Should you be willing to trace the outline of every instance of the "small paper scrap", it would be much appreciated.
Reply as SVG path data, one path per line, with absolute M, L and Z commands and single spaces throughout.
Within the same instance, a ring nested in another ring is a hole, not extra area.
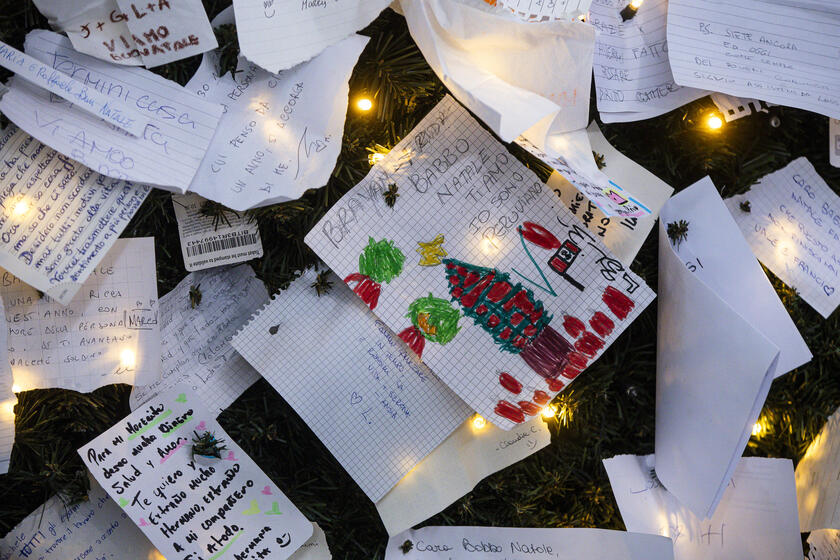
M 836 475 L 840 466 L 840 409 L 830 416 L 818 435 L 811 443 L 796 469 L 796 489 L 798 498 L 799 524 L 802 532 L 826 528 L 840 529 L 840 482 Z

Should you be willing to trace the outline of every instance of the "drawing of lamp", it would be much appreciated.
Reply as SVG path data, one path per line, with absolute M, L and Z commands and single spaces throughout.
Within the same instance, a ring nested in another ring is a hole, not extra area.
M 373 310 L 377 306 L 382 282 L 388 283 L 401 273 L 405 257 L 401 250 L 395 246 L 393 241 L 385 239 L 377 241 L 370 237 L 368 242 L 359 257 L 359 272 L 353 273 L 344 278 L 344 282 Z

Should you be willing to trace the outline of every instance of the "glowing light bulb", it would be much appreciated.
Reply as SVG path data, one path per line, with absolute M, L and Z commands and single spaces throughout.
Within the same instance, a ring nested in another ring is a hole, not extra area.
M 764 430 L 764 428 L 760 422 L 756 422 L 753 427 L 752 432 L 752 436 L 757 436 L 761 434 Z
M 476 415 L 473 419 L 472 424 L 474 428 L 479 430 L 482 429 L 486 426 L 486 420 L 480 415 Z
M 481 239 L 480 245 L 481 251 L 486 255 L 491 255 L 496 253 L 499 248 L 494 237 L 486 237 Z
M 586 20 L 586 14 L 581 14 L 578 16 L 578 20 L 582 22 L 585 22 Z
M 18 393 L 22 392 L 22 388 L 18 385 L 13 383 L 12 390 L 14 393 Z
M 720 129 L 723 125 L 723 120 L 718 116 L 714 114 L 710 114 L 707 118 L 706 124 L 709 129 L 714 130 Z
M 373 106 L 373 102 L 368 98 L 360 98 L 357 102 L 357 108 L 362 111 L 369 111 Z
M 2 413 L 10 417 L 14 417 L 14 409 L 16 402 L 15 398 L 11 400 L 7 400 L 2 403 Z
M 630 2 L 630 6 L 635 9 L 636 9 L 640 8 L 643 3 L 644 0 L 633 0 Z
M 548 405 L 542 409 L 541 413 L 544 418 L 551 418 L 555 417 L 556 413 L 556 407 L 553 405 Z
M 385 154 L 377 152 L 376 152 L 369 154 L 368 159 L 370 165 L 374 165 L 379 162 L 383 160 L 385 158 Z
M 131 369 L 135 367 L 136 363 L 136 355 L 134 351 L 130 349 L 126 348 L 121 352 L 120 357 L 121 366 L 125 368 Z
M 29 209 L 29 204 L 24 200 L 19 200 L 15 205 L 13 209 L 13 214 L 17 216 L 21 216 L 26 213 Z

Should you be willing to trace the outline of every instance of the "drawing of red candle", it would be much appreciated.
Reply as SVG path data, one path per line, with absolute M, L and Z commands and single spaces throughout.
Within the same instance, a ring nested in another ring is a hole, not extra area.
M 344 280 L 353 290 L 372 310 L 377 306 L 382 282 L 388 283 L 401 273 L 405 257 L 401 250 L 395 246 L 393 241 L 385 239 L 379 241 L 369 238 L 369 242 L 362 252 L 359 257 L 359 272 L 349 274 Z

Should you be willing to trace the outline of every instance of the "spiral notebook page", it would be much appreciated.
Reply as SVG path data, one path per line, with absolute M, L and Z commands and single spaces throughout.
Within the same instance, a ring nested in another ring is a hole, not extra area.
M 468 417 L 471 410 L 426 368 L 393 333 L 333 274 L 328 275 L 333 288 L 319 296 L 315 287 L 317 272 L 309 270 L 256 315 L 233 340 L 233 346 L 290 404 L 334 455 L 372 501 L 377 501 Z

